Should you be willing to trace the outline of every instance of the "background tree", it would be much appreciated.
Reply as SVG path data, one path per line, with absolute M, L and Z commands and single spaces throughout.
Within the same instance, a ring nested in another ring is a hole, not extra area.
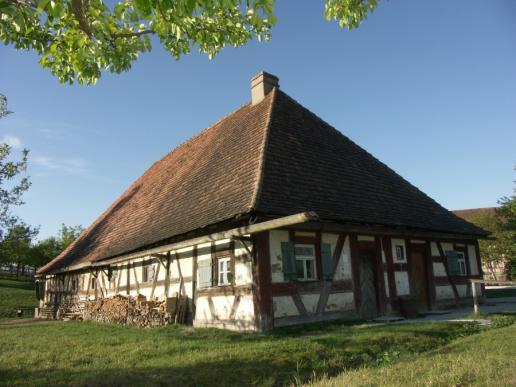
M 276 22 L 274 11 L 275 0 L 122 0 L 106 3 L 100 0 L 0 0 L 0 40 L 19 49 L 34 50 L 40 57 L 39 63 L 50 70 L 62 82 L 89 84 L 95 83 L 103 70 L 118 73 L 128 70 L 139 54 L 151 50 L 151 36 L 155 36 L 167 51 L 177 59 L 191 51 L 194 47 L 211 58 L 227 45 L 242 46 L 254 38 L 269 40 L 273 26 Z M 325 0 L 325 15 L 327 19 L 339 21 L 340 27 L 355 28 L 375 9 L 379 0 Z
M 56 257 L 74 241 L 84 230 L 82 226 L 67 226 L 63 224 L 56 238 L 53 236 L 42 240 L 37 243 L 31 248 L 30 257 L 31 262 L 34 267 L 40 267 Z
M 11 212 L 12 206 L 24 204 L 21 198 L 23 194 L 30 186 L 30 182 L 28 177 L 19 177 L 26 170 L 29 151 L 26 149 L 22 150 L 21 159 L 17 161 L 11 159 L 12 147 L 3 142 L 0 146 L 0 240 L 9 228 L 13 227 L 17 223 L 17 219 Z M 0 94 L 0 119 L 11 113 L 7 108 L 7 98 Z
M 31 265 L 31 253 L 30 253 L 33 240 L 39 232 L 38 228 L 34 228 L 22 222 L 20 222 L 10 228 L 4 238 L 0 242 L 0 262 L 7 263 L 14 263 L 16 267 L 16 279 L 19 279 L 20 273 L 23 277 L 25 273 L 25 268 L 27 265 Z
M 496 211 L 498 223 L 501 230 L 503 243 L 507 246 L 507 256 L 509 263 L 508 274 L 511 279 L 516 279 L 516 194 L 516 189 L 515 189 L 512 196 L 502 197 L 499 202 L 500 206 Z
M 471 216 L 468 220 L 475 224 L 492 233 L 492 239 L 479 240 L 479 245 L 482 261 L 491 269 L 491 274 L 495 274 L 493 268 L 497 266 L 505 266 L 506 273 L 509 278 L 516 279 L 516 197 L 513 193 L 513 196 L 501 198 L 497 203 L 501 206 L 492 211 L 481 211 Z

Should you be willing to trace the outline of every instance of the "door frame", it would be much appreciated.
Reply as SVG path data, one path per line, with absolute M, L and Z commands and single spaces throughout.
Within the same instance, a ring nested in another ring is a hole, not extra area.
M 352 267 L 354 290 L 354 294 L 356 311 L 359 312 L 361 304 L 360 277 L 360 250 L 367 250 L 372 251 L 375 261 L 375 283 L 377 310 L 379 315 L 385 314 L 387 309 L 387 300 L 385 288 L 384 274 L 382 256 L 381 241 L 379 236 L 372 236 L 376 239 L 373 241 L 357 241 L 357 234 L 350 234 L 351 259 Z M 363 236 L 368 234 L 359 234 Z
M 423 277 L 425 278 L 426 298 L 426 306 L 430 311 L 432 307 L 431 286 L 429 271 L 429 259 L 427 245 L 426 243 L 413 243 L 409 240 L 406 240 L 407 252 L 407 269 L 409 276 L 410 296 L 416 296 L 415 279 L 413 275 L 412 266 L 412 253 L 415 252 L 422 254 L 423 260 Z

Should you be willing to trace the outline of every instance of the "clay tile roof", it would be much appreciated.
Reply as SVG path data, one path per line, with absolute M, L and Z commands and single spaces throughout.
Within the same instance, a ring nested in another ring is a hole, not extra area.
M 39 274 L 83 262 L 92 262 L 129 252 L 211 225 L 234 219 L 244 214 L 268 214 L 274 216 L 284 216 L 309 210 L 317 212 L 321 219 L 405 227 L 482 237 L 486 232 L 456 216 L 444 208 L 364 150 L 281 91 L 275 88 L 263 101 L 255 105 L 245 105 L 178 147 L 153 165 L 67 249 L 52 261 L 38 270 Z

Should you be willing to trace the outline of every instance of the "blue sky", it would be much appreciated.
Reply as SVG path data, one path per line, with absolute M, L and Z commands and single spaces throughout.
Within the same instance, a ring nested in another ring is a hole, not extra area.
M 40 68 L 35 55 L 0 46 L 0 92 L 9 97 L 9 106 L 15 113 L 0 121 L 0 140 L 6 139 L 16 146 L 29 148 L 32 186 L 25 196 L 26 204 L 15 211 L 28 223 L 41 226 L 40 238 L 55 234 L 62 223 L 87 226 L 156 160 L 199 131 L 248 101 L 250 97 L 249 79 L 262 69 L 278 75 L 282 89 L 395 170 L 448 209 L 493 206 L 501 196 L 512 193 L 516 155 L 516 2 L 511 0 L 483 1 L 474 0 L 452 1 L 393 0 L 381 2 L 376 12 L 358 29 L 350 32 L 323 18 L 324 0 L 284 1 L 277 3 L 278 24 L 269 43 L 253 43 L 241 48 L 226 48 L 213 60 L 194 54 L 176 61 L 155 43 L 153 51 L 142 56 L 130 72 L 119 75 L 105 74 L 95 87 L 61 85 L 48 71 Z

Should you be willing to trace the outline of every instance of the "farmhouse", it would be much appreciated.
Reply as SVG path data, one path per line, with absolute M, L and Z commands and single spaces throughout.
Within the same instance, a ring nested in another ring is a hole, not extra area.
M 277 77 L 262 71 L 251 80 L 251 101 L 181 145 L 153 165 L 64 252 L 38 271 L 40 306 L 47 309 L 120 295 L 149 300 L 166 300 L 181 296 L 188 301 L 185 321 L 199 327 L 210 326 L 238 330 L 264 331 L 286 325 L 343 318 L 371 318 L 399 311 L 399 297 L 411 296 L 422 311 L 460 302 L 470 297 L 467 279 L 482 277 L 477 239 L 485 237 L 487 233 L 448 211 L 359 146 L 280 90 Z

